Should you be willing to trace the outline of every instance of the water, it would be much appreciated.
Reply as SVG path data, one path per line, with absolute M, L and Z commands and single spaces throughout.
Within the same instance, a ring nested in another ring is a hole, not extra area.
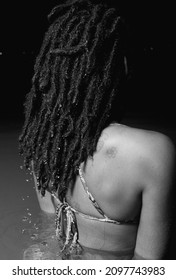
M 0 259 L 22 259 L 24 250 L 29 243 L 31 234 L 36 234 L 35 224 L 39 223 L 40 211 L 31 179 L 20 167 L 22 165 L 22 161 L 18 154 L 18 139 L 19 129 L 15 127 L 2 127 L 1 124 L 0 139 L 0 187 L 1 191 L 0 202 Z
M 30 173 L 26 174 L 22 167 L 22 160 L 18 154 L 18 144 L 19 126 L 9 126 L 1 127 L 0 136 L 0 188 L 1 192 L 0 199 L 0 260 L 33 259 L 61 259 L 59 252 L 60 252 L 60 248 L 55 236 L 55 225 L 54 223 L 55 215 L 51 214 L 46 214 L 41 211 L 39 207 Z M 176 259 L 175 222 L 174 223 L 173 232 L 171 240 L 171 244 L 168 250 L 169 254 L 169 259 Z M 80 258 L 85 259 L 102 259 L 101 252 L 94 251 L 90 249 Z M 176 134 L 174 130 L 168 133 L 174 140 Z M 109 255 L 105 254 L 103 258 L 108 259 Z

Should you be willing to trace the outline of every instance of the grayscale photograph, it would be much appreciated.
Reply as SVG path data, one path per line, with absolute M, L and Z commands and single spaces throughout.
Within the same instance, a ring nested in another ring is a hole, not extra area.
M 176 260 L 176 211 L 175 168 L 176 142 L 175 63 L 175 11 L 174 4 L 170 2 L 106 0 L 57 0 L 40 2 L 32 1 L 14 2 L 4 9 L 5 17 L 1 26 L 5 35 L 0 45 L 1 85 L 0 124 L 0 260 Z

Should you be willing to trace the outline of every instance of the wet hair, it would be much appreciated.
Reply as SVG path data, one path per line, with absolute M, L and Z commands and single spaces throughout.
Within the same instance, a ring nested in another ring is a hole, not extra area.
M 125 76 L 123 28 L 123 22 L 116 9 L 111 5 L 109 6 L 102 1 L 80 0 L 67 1 L 55 7 L 48 16 L 50 25 L 45 35 L 41 49 L 35 63 L 31 89 L 26 98 L 25 107 L 25 122 L 19 140 L 20 153 L 24 156 L 24 164 L 26 168 L 30 168 L 32 162 L 37 181 L 37 186 L 43 196 L 46 190 L 56 193 L 62 200 L 69 186 L 73 185 L 77 176 L 80 163 L 84 162 L 93 155 L 96 150 L 97 143 L 102 131 L 112 121 L 112 104 L 119 94 L 121 82 Z

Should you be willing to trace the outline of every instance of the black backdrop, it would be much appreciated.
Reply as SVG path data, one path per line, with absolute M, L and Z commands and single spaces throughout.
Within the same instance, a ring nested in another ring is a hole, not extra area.
M 125 18 L 128 24 L 135 47 L 135 68 L 133 78 L 129 84 L 128 92 L 126 100 L 127 116 L 150 117 L 161 122 L 173 123 L 175 116 L 175 102 L 174 98 L 175 88 L 175 28 L 175 23 L 174 4 L 168 1 L 160 1 L 153 3 L 154 1 L 122 1 L 117 1 L 121 13 Z M 57 4 L 60 0 L 50 1 L 45 1 L 40 5 L 34 0 L 6 4 L 8 6 L 3 9 L 4 13 L 3 21 L 1 25 L 4 30 L 4 38 L 1 47 L 0 63 L 3 75 L 1 77 L 1 91 L 0 114 L 1 120 L 10 119 L 23 120 L 23 104 L 25 95 L 30 88 L 34 59 L 39 50 L 40 45 L 45 31 L 47 27 L 47 15 L 53 6 Z

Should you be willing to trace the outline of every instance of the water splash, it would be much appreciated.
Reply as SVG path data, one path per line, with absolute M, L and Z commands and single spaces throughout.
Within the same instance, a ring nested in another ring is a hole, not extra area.
M 33 240 L 37 240 L 38 238 L 38 234 L 37 233 L 33 233 L 30 238 Z
M 45 241 L 43 241 L 40 243 L 44 246 L 48 246 L 48 243 Z
M 22 219 L 23 222 L 25 222 L 29 220 L 29 217 L 24 216 Z
M 27 229 L 22 229 L 21 232 L 22 234 L 26 234 L 27 233 Z
M 39 228 L 35 222 L 33 226 L 34 226 L 34 229 L 39 230 Z

